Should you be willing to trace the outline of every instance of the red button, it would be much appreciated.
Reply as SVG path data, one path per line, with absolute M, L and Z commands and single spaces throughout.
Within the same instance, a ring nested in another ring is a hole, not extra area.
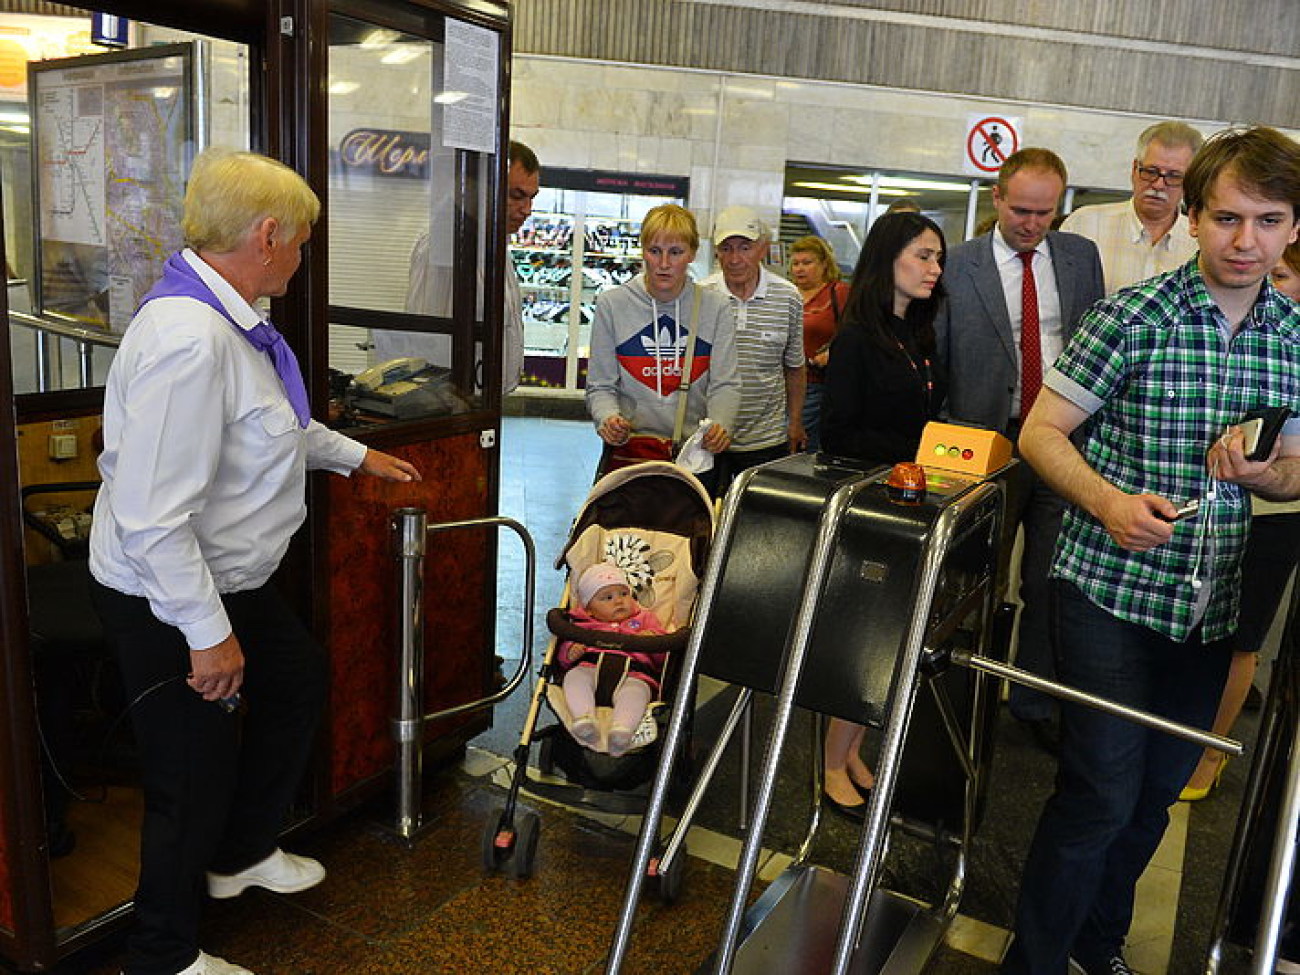
M 974 451 L 970 449 L 966 449 L 962 451 L 962 459 L 966 460 L 970 460 L 974 455 Z

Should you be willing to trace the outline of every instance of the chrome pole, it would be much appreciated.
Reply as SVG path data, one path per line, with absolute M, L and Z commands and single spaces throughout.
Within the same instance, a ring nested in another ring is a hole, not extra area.
M 992 674 L 1035 689 L 1061 699 L 1084 705 L 1191 742 L 1204 747 L 1218 750 L 1228 755 L 1239 756 L 1244 752 L 1240 742 L 1132 708 L 1086 692 L 1039 677 L 1027 671 L 988 658 L 958 652 L 952 655 L 952 662 L 980 671 Z
M 750 889 L 756 876 L 763 838 L 775 791 L 775 781 L 795 707 L 795 694 L 811 640 L 816 614 L 834 558 L 840 526 L 851 504 L 867 482 L 866 477 L 846 483 L 836 489 L 822 508 L 812 550 L 807 563 L 805 587 L 788 641 L 789 656 L 779 690 L 771 728 L 750 816 L 750 823 L 737 868 L 737 879 L 713 969 L 713 975 L 729 975 L 733 970 Z
M 514 674 L 497 692 L 482 698 L 425 714 L 423 720 L 430 723 L 495 705 L 509 697 L 520 684 L 532 666 L 533 653 L 536 577 L 536 551 L 534 541 L 525 527 L 514 519 L 504 516 L 488 516 L 479 518 L 427 525 L 428 535 L 443 531 L 497 526 L 507 528 L 516 534 L 524 547 L 525 561 L 525 587 L 522 623 L 522 646 L 518 657 L 519 663 Z
M 53 369 L 51 359 L 51 338 L 45 331 L 38 331 L 35 336 L 34 350 L 35 354 L 37 392 L 46 392 L 54 388 L 52 377 Z
M 76 343 L 78 354 L 80 388 L 87 389 L 93 387 L 93 344 L 78 339 Z
M 405 507 L 394 511 L 391 523 L 397 562 L 399 658 L 396 705 L 393 732 L 397 750 L 397 793 L 396 832 L 404 839 L 411 839 L 421 824 L 420 798 L 422 774 L 423 680 L 423 573 L 427 533 L 427 513 L 423 508 Z
M 678 689 L 667 732 L 664 736 L 659 764 L 642 821 L 617 926 L 606 963 L 605 975 L 620 975 L 630 944 L 632 927 L 650 859 L 659 839 L 659 827 L 662 820 L 674 764 L 685 740 L 686 720 L 699 670 L 699 659 L 714 607 L 715 597 L 735 533 L 735 522 L 741 496 L 758 468 L 750 468 L 739 475 L 726 494 L 700 589 L 696 612 L 684 656 Z
M 1300 822 L 1300 765 L 1296 761 L 1296 749 L 1300 739 L 1300 719 L 1297 719 L 1293 732 L 1291 751 L 1287 764 L 1288 772 L 1282 805 L 1279 812 L 1265 889 L 1265 893 L 1254 951 L 1252 975 L 1269 975 L 1274 971 L 1296 861 L 1296 847 L 1297 827 Z

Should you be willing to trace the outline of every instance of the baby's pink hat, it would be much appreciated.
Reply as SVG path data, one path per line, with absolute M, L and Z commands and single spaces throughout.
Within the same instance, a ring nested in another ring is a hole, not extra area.
M 576 588 L 579 604 L 584 608 L 602 588 L 613 585 L 628 586 L 628 580 L 623 570 L 612 563 L 600 562 L 589 566 L 579 577 Z

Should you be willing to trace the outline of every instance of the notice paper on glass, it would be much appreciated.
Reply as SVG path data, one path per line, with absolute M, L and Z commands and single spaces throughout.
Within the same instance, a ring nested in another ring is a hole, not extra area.
M 492 153 L 497 151 L 499 57 L 499 35 L 493 31 L 449 18 L 446 22 L 443 91 L 437 100 L 443 103 L 443 146 Z

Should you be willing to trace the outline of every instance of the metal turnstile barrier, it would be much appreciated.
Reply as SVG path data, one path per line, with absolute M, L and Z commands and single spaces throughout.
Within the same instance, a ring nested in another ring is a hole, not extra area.
M 671 868 L 708 781 L 755 691 L 775 695 L 775 707 L 729 908 L 717 950 L 699 972 L 803 975 L 918 972 L 926 965 L 956 912 L 964 886 L 966 850 L 981 813 L 996 704 L 994 676 L 1023 681 L 1048 691 L 1231 753 L 1241 752 L 1238 744 L 1033 677 L 996 658 L 995 633 L 1008 630 L 1000 616 L 997 569 L 1004 501 L 1001 471 L 987 479 L 929 470 L 929 491 L 921 503 L 900 504 L 889 495 L 885 468 L 867 471 L 813 455 L 797 455 L 744 472 L 727 495 L 708 565 L 673 713 L 638 842 L 606 970 L 618 974 L 626 960 L 637 905 L 646 879 Z M 853 871 L 847 879 L 807 862 L 808 841 L 792 866 L 747 909 L 778 773 L 795 708 L 883 728 L 878 763 Z M 667 845 L 658 838 L 671 771 L 684 742 L 685 712 L 701 674 L 740 686 L 741 692 Z M 894 825 L 911 825 L 945 843 L 955 852 L 954 870 L 942 902 L 933 907 L 879 887 L 888 831 Z
M 1279 654 L 1272 671 L 1268 695 L 1262 712 L 1257 741 L 1217 908 L 1204 970 L 1207 975 L 1218 975 L 1228 941 L 1252 948 L 1250 968 L 1252 975 L 1268 975 L 1274 971 L 1293 889 L 1300 824 L 1300 659 L 1296 656 L 1300 637 L 1300 585 L 1295 586 Z
M 397 564 L 399 660 L 393 733 L 397 748 L 396 771 L 396 812 L 393 830 L 403 839 L 411 839 L 422 826 L 420 795 L 422 779 L 423 727 L 427 723 L 494 706 L 514 692 L 532 666 L 533 627 L 536 566 L 535 543 L 526 528 L 514 519 L 498 516 L 431 524 L 423 508 L 406 507 L 395 510 L 390 521 Z M 522 647 L 517 670 L 498 691 L 488 696 L 431 713 L 424 713 L 424 629 L 423 598 L 424 564 L 428 539 L 433 533 L 493 526 L 510 529 L 518 536 L 524 547 L 525 565 Z

